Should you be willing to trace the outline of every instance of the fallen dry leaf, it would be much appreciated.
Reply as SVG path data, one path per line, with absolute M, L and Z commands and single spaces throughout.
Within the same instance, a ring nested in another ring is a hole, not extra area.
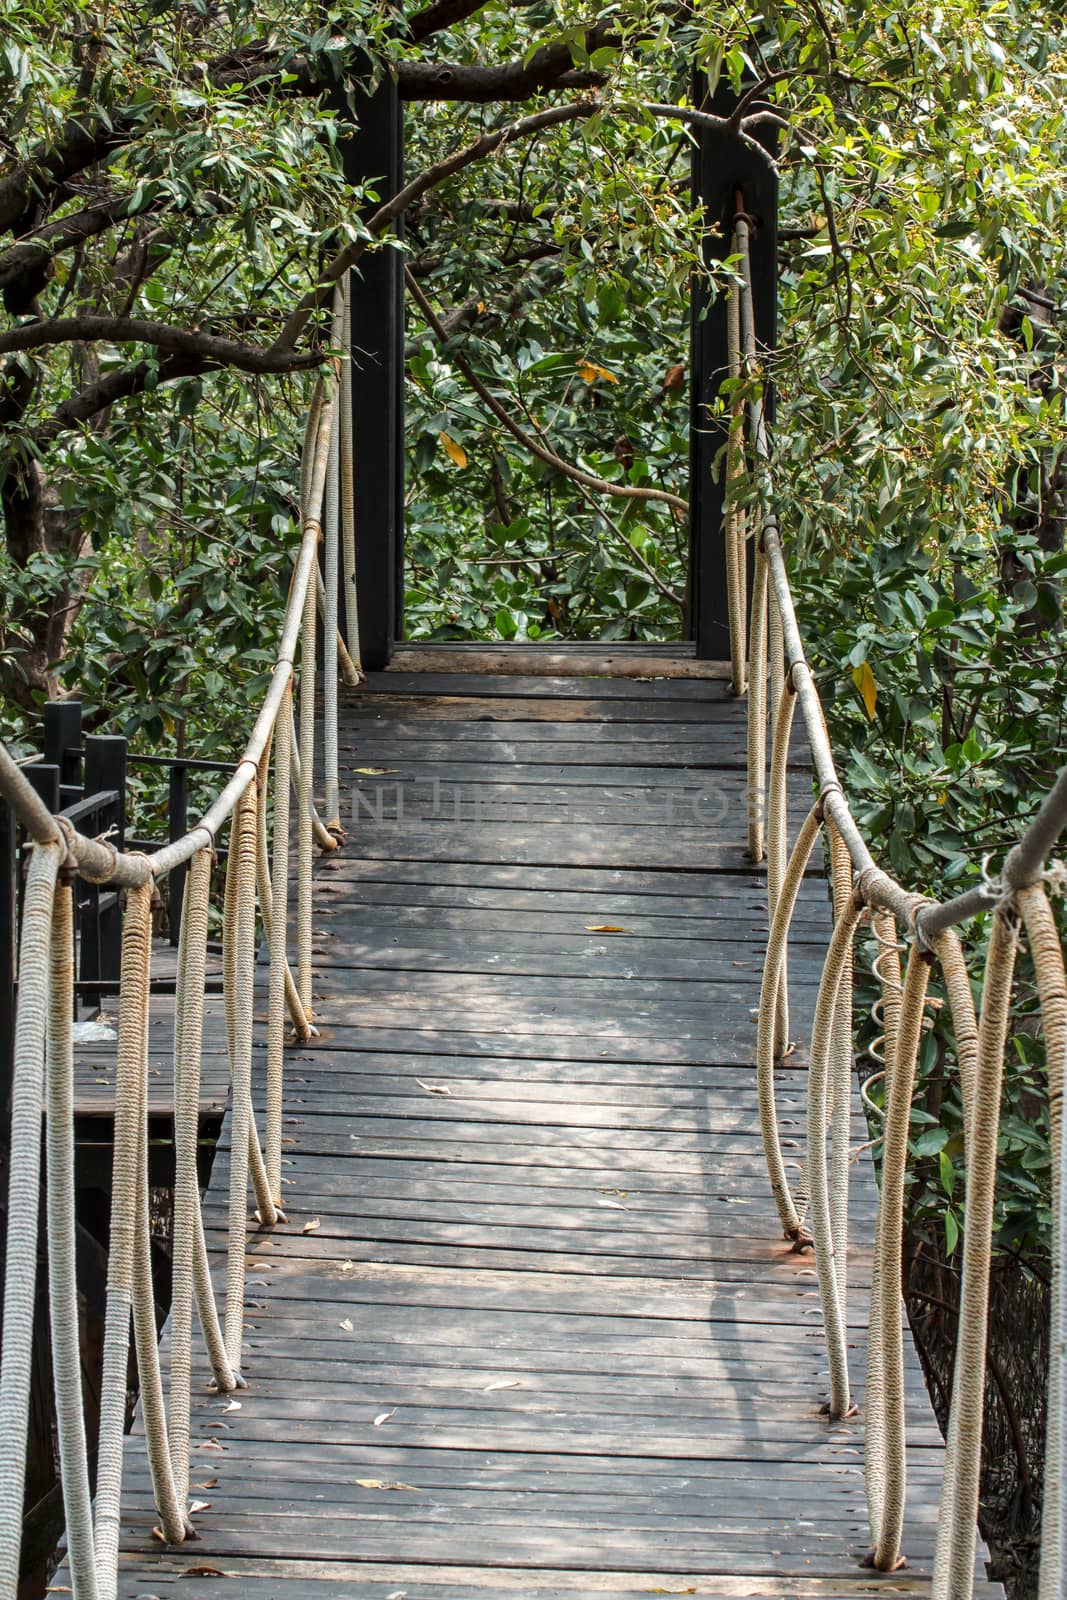
M 489 1393 L 499 1390 L 516 1388 L 522 1386 L 521 1381 L 516 1379 L 498 1380 L 488 1385 L 482 1392 Z
M 382 1425 L 397 1413 L 395 1407 L 376 1416 L 373 1422 L 373 1427 L 378 1427 Z
M 184 1569 L 178 1576 L 182 1579 L 189 1578 L 206 1578 L 210 1577 L 223 1578 L 230 1578 L 233 1574 L 213 1566 L 205 1565 L 199 1565 Z
M 218 1481 L 217 1477 L 213 1477 L 195 1484 L 192 1486 L 199 1490 L 204 1491 L 212 1489 L 217 1486 Z
M 321 1218 L 315 1217 L 306 1222 L 301 1230 L 304 1235 L 317 1230 L 321 1227 Z
M 190 1514 L 196 1514 L 210 1508 L 211 1502 L 204 1500 L 193 1500 L 190 1504 L 189 1508 Z
M 223 1409 L 227 1412 L 230 1412 L 242 1409 L 242 1403 L 234 1399 L 231 1399 Z
M 633 931 L 621 925 L 603 924 L 585 925 L 585 931 L 600 933 L 623 934 L 629 934 Z
M 629 1210 L 619 1201 L 601 1197 L 596 1200 L 597 1206 L 625 1210 Z
M 419 1492 L 417 1487 L 403 1482 L 375 1479 L 357 1479 L 356 1481 L 359 1486 L 371 1489 L 389 1491 L 400 1491 Z
M 217 1440 L 208 1440 L 196 1444 L 193 1448 L 197 1450 L 209 1450 L 221 1452 L 227 1448 Z
M 345 1318 L 339 1323 L 339 1327 L 343 1330 L 349 1332 L 354 1331 L 354 1325 L 350 1318 Z
M 397 772 L 400 769 L 390 769 L 372 766 L 360 767 L 352 769 L 354 772 L 365 775 L 385 775 Z
M 441 1085 L 436 1085 L 428 1083 L 416 1077 L 416 1082 L 418 1086 L 430 1093 L 435 1094 L 450 1096 L 452 1091 L 448 1087 Z

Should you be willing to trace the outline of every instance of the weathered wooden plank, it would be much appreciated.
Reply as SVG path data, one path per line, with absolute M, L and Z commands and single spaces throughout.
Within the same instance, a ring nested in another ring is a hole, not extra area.
M 697 660 L 693 646 L 678 642 L 632 646 L 570 642 L 565 645 L 508 645 L 500 647 L 468 642 L 415 643 L 396 646 L 386 673 L 463 673 L 510 678 L 512 674 L 571 677 L 592 674 L 594 682 L 605 678 L 729 680 L 729 663 Z
M 535 704 L 541 699 L 560 700 L 631 701 L 644 705 L 668 701 L 683 703 L 714 703 L 730 697 L 728 684 L 720 679 L 673 679 L 662 677 L 636 683 L 604 675 L 530 675 L 509 671 L 504 677 L 466 672 L 459 668 L 450 672 L 423 671 L 411 672 L 390 668 L 386 673 L 370 673 L 358 695 L 346 696 L 346 712 L 355 712 L 364 698 L 374 702 L 380 697 L 404 696 L 441 698 L 470 696 L 479 699 L 520 699 L 525 706 Z

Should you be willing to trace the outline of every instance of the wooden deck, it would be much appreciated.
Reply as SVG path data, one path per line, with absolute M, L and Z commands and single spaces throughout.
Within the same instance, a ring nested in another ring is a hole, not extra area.
M 128 1451 L 122 1595 L 317 1600 L 344 1589 L 368 1600 L 472 1600 L 673 1594 L 815 1600 L 927 1594 L 942 1444 L 913 1354 L 908 1369 L 911 1450 L 906 1572 L 885 1578 L 866 1572 L 860 1421 L 831 1425 L 819 1412 L 827 1385 L 813 1264 L 780 1240 L 762 1166 L 753 1074 L 754 1018 L 766 917 L 763 878 L 743 861 L 743 714 L 720 683 L 387 675 L 346 703 L 342 759 L 360 806 L 344 854 L 318 863 L 318 1041 L 289 1057 L 285 1167 L 290 1223 L 251 1242 L 246 1375 L 239 1411 L 204 1391 L 195 1406 L 194 1494 L 205 1502 L 198 1543 L 167 1552 L 155 1540 L 143 1440 L 137 1426 Z M 792 959 L 797 1037 L 804 1038 L 828 927 L 826 888 L 816 875 L 805 884 Z M 856 1166 L 852 1314 L 859 1386 L 874 1181 L 867 1162 Z M 222 1257 L 226 1149 L 220 1151 L 205 1205 L 210 1247 Z M 802 1137 L 803 1049 L 781 1075 L 786 1118 Z

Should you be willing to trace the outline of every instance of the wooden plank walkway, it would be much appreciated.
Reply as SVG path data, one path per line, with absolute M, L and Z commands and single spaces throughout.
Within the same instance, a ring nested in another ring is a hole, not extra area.
M 345 704 L 342 757 L 358 801 L 344 854 L 318 863 L 317 1007 L 323 1037 L 288 1057 L 285 1170 L 290 1223 L 249 1242 L 247 1389 L 238 1411 L 204 1391 L 195 1404 L 194 1492 L 205 1502 L 198 1543 L 166 1552 L 157 1542 L 140 1427 L 129 1442 L 122 1593 L 208 1600 L 317 1600 L 343 1588 L 367 1600 L 463 1600 L 673 1594 L 812 1600 L 927 1594 L 942 1443 L 909 1345 L 910 1451 L 909 1569 L 888 1579 L 866 1572 L 860 1422 L 830 1425 L 819 1411 L 827 1387 L 813 1266 L 778 1237 L 762 1166 L 752 1061 L 766 907 L 763 878 L 743 861 L 743 713 L 718 682 L 453 678 L 385 674 Z M 793 957 L 796 1034 L 806 1031 L 829 921 L 825 885 L 812 875 L 803 892 Z M 866 1162 L 855 1169 L 852 1323 L 859 1387 L 874 1184 Z M 804 1050 L 781 1075 L 787 1147 L 802 1136 Z M 210 1248 L 221 1265 L 226 1185 L 225 1134 L 205 1206 Z

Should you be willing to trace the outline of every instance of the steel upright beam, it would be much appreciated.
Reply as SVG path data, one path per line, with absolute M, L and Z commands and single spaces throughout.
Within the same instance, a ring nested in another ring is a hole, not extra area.
M 729 368 L 725 296 L 709 294 L 706 279 L 695 276 L 691 298 L 690 535 L 689 616 L 698 659 L 727 660 L 730 652 L 723 517 L 725 490 L 722 454 L 726 439 L 725 423 L 711 411 Z M 777 228 L 778 188 L 776 172 L 734 134 L 704 127 L 698 133 L 692 159 L 692 197 L 702 204 L 708 231 L 704 244 L 704 260 L 710 268 L 729 257 L 732 225 L 740 192 L 746 212 L 755 220 L 751 249 L 756 333 L 766 349 L 775 347 L 777 323 Z M 709 102 L 698 80 L 693 101 L 720 115 L 729 115 L 735 98 L 721 89 Z M 772 154 L 777 140 L 773 132 L 759 137 Z M 773 422 L 774 402 L 772 392 L 767 397 L 768 421 Z
M 352 367 L 356 556 L 359 624 L 363 666 L 376 671 L 387 665 L 394 644 L 402 635 L 403 579 L 403 402 L 404 364 L 403 263 L 398 250 L 387 246 L 366 253 L 352 275 Z M 403 113 L 395 81 L 387 74 L 372 94 L 357 88 L 348 105 L 338 101 L 342 114 L 357 121 L 359 131 L 341 144 L 344 175 L 353 184 L 369 184 L 381 202 L 391 197 L 403 182 Z M 349 602 L 342 576 L 339 586 L 342 606 Z

